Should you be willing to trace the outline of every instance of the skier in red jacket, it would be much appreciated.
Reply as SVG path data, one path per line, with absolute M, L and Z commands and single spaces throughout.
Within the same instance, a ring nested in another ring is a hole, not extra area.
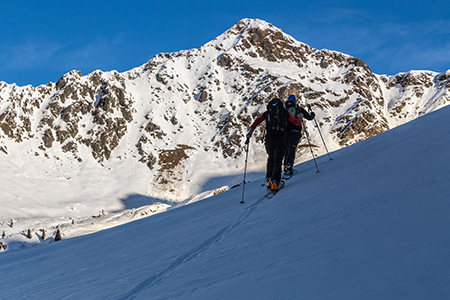
M 286 130 L 288 122 L 290 122 L 297 126 L 301 126 L 301 121 L 293 116 L 289 111 L 285 109 L 282 101 L 278 98 L 273 98 L 267 106 L 267 110 L 253 122 L 247 136 L 246 144 L 248 144 L 253 132 L 255 128 L 265 120 L 266 122 L 266 128 L 265 145 L 268 156 L 266 178 L 266 187 L 276 192 L 280 189 L 282 166 L 283 157 L 286 151 L 287 143 L 287 139 Z

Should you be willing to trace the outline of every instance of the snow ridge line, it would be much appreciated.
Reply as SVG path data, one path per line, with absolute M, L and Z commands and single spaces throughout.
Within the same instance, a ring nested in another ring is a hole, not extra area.
M 228 52 L 236 46 L 240 41 L 242 36 L 249 25 L 250 25 L 251 21 L 249 21 L 245 27 L 241 30 L 236 38 L 234 43 L 230 48 L 226 50 L 217 57 L 217 62 L 221 60 L 222 55 Z
M 258 199 L 244 211 L 236 222 L 221 229 L 213 236 L 206 240 L 201 244 L 175 259 L 166 269 L 142 281 L 138 284 L 124 296 L 117 299 L 122 300 L 129 300 L 137 298 L 141 293 L 159 284 L 167 277 L 183 266 L 186 263 L 196 258 L 198 255 L 207 250 L 213 245 L 221 240 L 232 232 L 241 224 L 261 205 L 268 199 L 263 196 Z

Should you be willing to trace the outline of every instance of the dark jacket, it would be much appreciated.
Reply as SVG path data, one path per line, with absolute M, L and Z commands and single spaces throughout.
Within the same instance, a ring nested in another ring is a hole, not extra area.
M 297 105 L 297 111 L 299 112 L 295 118 L 301 120 L 302 122 L 304 117 L 305 118 L 308 120 L 313 120 L 314 116 L 311 116 L 304 108 Z M 287 127 L 287 131 L 290 132 L 288 131 L 298 130 L 300 133 L 301 131 L 301 123 L 298 125 L 293 122 L 288 122 Z

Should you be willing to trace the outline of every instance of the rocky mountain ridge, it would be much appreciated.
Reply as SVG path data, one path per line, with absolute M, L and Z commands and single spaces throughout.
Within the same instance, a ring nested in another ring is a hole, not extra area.
M 18 152 L 30 162 L 37 157 L 62 164 L 57 168 L 49 169 L 47 173 L 58 172 L 66 177 L 67 165 L 78 170 L 92 159 L 107 169 L 111 161 L 139 161 L 145 168 L 138 170 L 149 175 L 147 194 L 157 198 L 179 201 L 187 198 L 199 191 L 205 174 L 239 172 L 242 159 L 245 135 L 250 124 L 265 108 L 266 103 L 275 96 L 285 99 L 293 93 L 303 105 L 308 104 L 315 111 L 329 150 L 350 145 L 381 133 L 450 103 L 450 72 L 412 71 L 391 76 L 374 74 L 362 60 L 336 51 L 318 50 L 296 40 L 272 25 L 260 20 L 244 19 L 222 34 L 200 48 L 171 53 L 158 54 L 144 65 L 123 73 L 97 71 L 83 76 L 80 71 L 72 71 L 60 78 L 58 82 L 36 87 L 29 86 L 21 87 L 0 82 L 0 154 L 3 159 L 12 159 L 11 152 Z M 251 145 L 251 162 L 253 167 L 263 169 L 265 164 L 263 141 L 263 130 L 259 128 Z M 306 126 L 310 134 L 316 154 L 323 154 L 324 150 L 313 122 L 307 122 Z M 307 155 L 299 156 L 299 160 L 308 159 Z

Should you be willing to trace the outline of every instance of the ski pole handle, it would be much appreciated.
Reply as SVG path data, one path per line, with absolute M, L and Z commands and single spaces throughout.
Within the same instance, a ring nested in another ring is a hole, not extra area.
M 310 104 L 307 104 L 309 110 L 309 114 L 312 115 L 312 118 L 315 119 L 315 113 L 313 112 L 312 111 Z

